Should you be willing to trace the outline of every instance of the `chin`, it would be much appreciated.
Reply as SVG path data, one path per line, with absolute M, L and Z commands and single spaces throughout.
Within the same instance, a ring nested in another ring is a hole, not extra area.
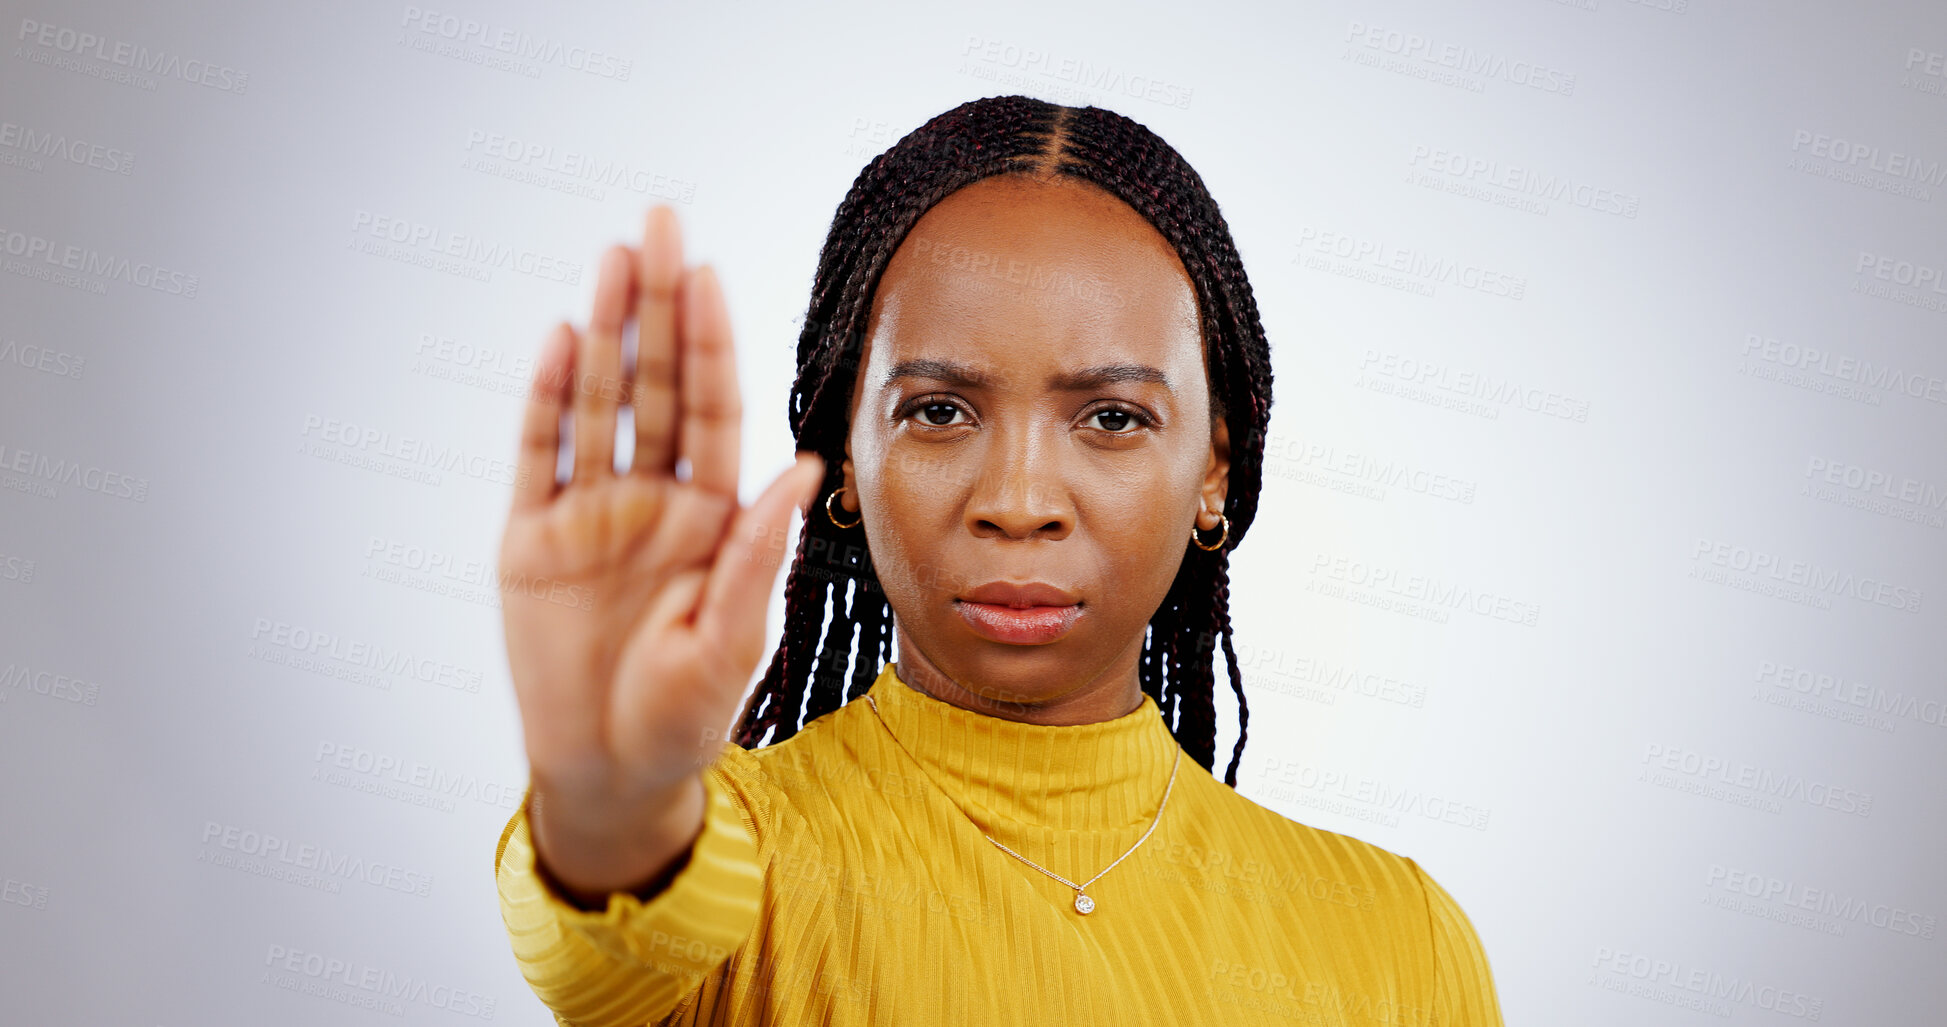
M 991 701 L 1016 705 L 1041 703 L 1072 690 L 1083 682 L 1073 679 L 1083 672 L 1075 665 L 1073 640 L 1037 645 L 1008 645 L 973 637 L 964 658 L 965 675 L 946 673 L 964 688 Z

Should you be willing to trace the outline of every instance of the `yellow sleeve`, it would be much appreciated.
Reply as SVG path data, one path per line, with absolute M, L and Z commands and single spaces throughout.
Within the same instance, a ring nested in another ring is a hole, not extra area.
M 1444 1027 L 1504 1027 L 1490 966 L 1481 942 L 1467 915 L 1442 886 L 1430 875 L 1409 859 L 1425 895 L 1431 926 L 1435 972 L 1434 1022 Z
M 627 892 L 613 892 L 601 912 L 571 906 L 536 870 L 528 815 L 531 787 L 503 832 L 495 861 L 500 908 L 522 976 L 560 1024 L 582 1027 L 643 1027 L 669 1015 L 699 993 L 708 977 L 712 987 L 721 987 L 722 975 L 713 975 L 748 938 L 758 919 L 763 874 L 755 834 L 734 794 L 715 765 L 703 775 L 707 806 L 703 826 L 685 864 L 662 892 L 646 902 Z

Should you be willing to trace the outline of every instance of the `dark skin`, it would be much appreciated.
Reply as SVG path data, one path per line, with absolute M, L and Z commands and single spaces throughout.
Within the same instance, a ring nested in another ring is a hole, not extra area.
M 844 521 L 860 515 L 880 583 L 894 612 L 901 680 L 926 694 L 969 710 L 1026 723 L 1073 726 L 1124 717 L 1142 704 L 1138 667 L 1145 627 L 1186 559 L 1205 557 L 1189 547 L 1192 524 L 1212 539 L 1220 529 L 1229 465 L 1228 427 L 1211 410 L 1194 286 L 1171 245 L 1143 217 L 1104 189 L 1069 177 L 1015 175 L 984 178 L 947 196 L 920 219 L 890 260 L 875 292 L 842 464 Z M 1033 645 L 1002 643 L 977 635 L 955 609 L 955 600 L 978 584 L 1046 582 L 1078 596 L 1083 613 L 1069 634 Z M 1161 381 L 1128 374 L 1087 382 L 1056 379 L 1110 366 L 1154 369 Z M 956 364 L 890 377 L 895 367 L 916 361 Z M 982 380 L 955 380 L 959 368 Z
M 842 465 L 846 515 L 858 514 L 896 618 L 902 680 L 957 707 L 1024 722 L 1067 726 L 1115 719 L 1141 706 L 1138 665 L 1144 628 L 1191 550 L 1190 526 L 1216 533 L 1230 466 L 1228 432 L 1211 415 L 1194 287 L 1172 248 L 1138 213 L 1100 188 L 1074 179 L 988 178 L 945 197 L 905 237 L 876 289 Z M 616 245 L 605 255 L 586 332 L 562 322 L 542 351 L 523 423 L 519 474 L 499 563 L 511 580 L 552 582 L 590 597 L 586 607 L 559 603 L 525 588 L 503 589 L 508 652 L 534 785 L 530 803 L 536 858 L 565 897 L 595 910 L 617 889 L 648 897 L 663 888 L 702 828 L 706 798 L 702 777 L 765 649 L 764 600 L 780 563 L 767 540 L 783 539 L 790 514 L 822 502 L 823 460 L 804 453 L 747 507 L 737 500 L 741 404 L 727 308 L 713 270 L 686 270 L 673 210 L 651 210 L 640 250 Z M 1067 636 L 1035 645 L 1004 644 L 975 634 L 954 603 L 963 592 L 993 581 L 1050 583 L 1080 602 L 1080 616 Z M 629 468 L 614 466 L 618 405 L 627 397 L 637 438 Z M 557 483 L 565 412 L 573 413 L 572 477 Z M 633 315 L 639 359 L 625 378 L 621 338 Z M 934 361 L 931 378 L 887 375 L 914 360 Z M 1107 366 L 1123 371 L 1089 383 L 1054 380 Z M 946 362 L 983 381 L 942 379 Z

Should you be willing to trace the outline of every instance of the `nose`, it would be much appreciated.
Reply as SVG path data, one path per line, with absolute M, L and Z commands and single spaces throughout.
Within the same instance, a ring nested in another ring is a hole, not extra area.
M 1022 427 L 994 430 L 980 462 L 967 500 L 965 516 L 969 529 L 979 536 L 1009 539 L 1062 539 L 1074 529 L 1075 513 L 1063 471 L 1061 446 L 1033 427 Z

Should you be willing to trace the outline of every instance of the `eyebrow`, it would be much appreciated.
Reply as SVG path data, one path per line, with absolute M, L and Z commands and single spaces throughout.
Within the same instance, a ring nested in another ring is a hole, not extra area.
M 1111 364 L 1056 374 L 1049 379 L 1050 388 L 1060 391 L 1084 391 L 1119 382 L 1142 382 L 1158 384 L 1167 390 L 1172 388 L 1166 375 L 1155 367 L 1139 364 Z M 970 366 L 949 361 L 923 358 L 901 361 L 893 366 L 882 381 L 882 387 L 902 378 L 911 377 L 935 379 L 954 386 L 972 388 L 994 388 L 997 383 L 991 376 Z

